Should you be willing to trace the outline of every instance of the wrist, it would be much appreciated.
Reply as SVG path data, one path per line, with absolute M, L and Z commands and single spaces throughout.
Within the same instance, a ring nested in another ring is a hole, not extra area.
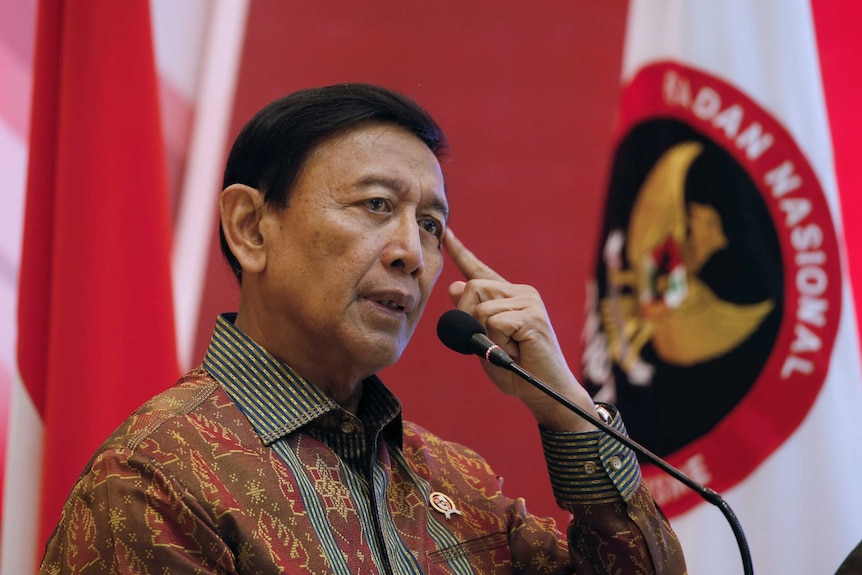
M 570 409 L 554 401 L 555 406 L 548 406 L 543 409 L 533 411 L 535 418 L 541 427 L 550 431 L 568 433 L 573 432 L 578 433 L 589 432 L 599 430 L 596 426 Z M 597 411 L 597 407 L 591 402 L 586 405 L 582 402 L 578 402 L 578 406 L 582 408 L 587 414 L 604 421 L 603 414 Z M 604 414 L 609 414 L 604 407 Z

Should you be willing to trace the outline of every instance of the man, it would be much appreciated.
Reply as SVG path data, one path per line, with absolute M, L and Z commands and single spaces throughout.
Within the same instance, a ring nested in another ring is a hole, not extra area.
M 532 287 L 510 284 L 478 260 L 447 228 L 448 205 L 438 157 L 447 149 L 444 134 L 426 112 L 405 97 L 371 85 L 341 85 L 296 93 L 267 106 L 241 131 L 228 160 L 220 203 L 222 248 L 241 285 L 239 311 L 219 317 L 204 363 L 135 413 L 99 450 L 71 494 L 42 563 L 42 573 L 685 573 L 684 561 L 675 535 L 643 485 L 634 455 L 547 397 L 495 367 L 485 369 L 502 391 L 519 397 L 537 418 L 558 502 L 575 515 L 565 540 L 550 521 L 529 516 L 522 502 L 502 495 L 496 475 L 478 455 L 400 418 L 400 404 L 374 374 L 397 360 L 409 340 L 443 265 L 443 246 L 467 279 L 449 286 L 453 304 L 477 318 L 493 339 L 525 368 L 583 407 L 596 409 L 566 365 L 538 293 Z M 612 424 L 623 429 L 618 414 Z

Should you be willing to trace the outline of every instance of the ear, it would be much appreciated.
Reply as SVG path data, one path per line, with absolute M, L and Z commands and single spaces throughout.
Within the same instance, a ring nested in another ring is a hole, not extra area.
M 241 184 L 233 184 L 223 190 L 219 199 L 220 214 L 222 229 L 226 240 L 232 252 L 239 262 L 244 272 L 256 273 L 265 269 L 266 255 L 261 227 L 261 221 L 264 210 L 264 203 L 263 194 L 257 189 Z

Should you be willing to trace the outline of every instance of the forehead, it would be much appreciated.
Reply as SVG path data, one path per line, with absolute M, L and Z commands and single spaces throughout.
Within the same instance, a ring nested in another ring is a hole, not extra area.
M 406 129 L 395 124 L 376 122 L 365 122 L 326 138 L 313 148 L 305 164 L 303 172 L 325 173 L 329 175 L 350 179 L 372 178 L 381 176 L 411 187 L 416 185 L 445 197 L 445 184 L 440 164 L 436 156 L 420 138 Z

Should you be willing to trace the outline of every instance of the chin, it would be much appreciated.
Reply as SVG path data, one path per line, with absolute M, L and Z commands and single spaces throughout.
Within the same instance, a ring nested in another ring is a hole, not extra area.
M 386 341 L 372 341 L 361 347 L 362 360 L 375 368 L 375 373 L 380 370 L 395 364 L 400 358 L 406 346 L 407 341 L 394 341 L 388 337 Z

